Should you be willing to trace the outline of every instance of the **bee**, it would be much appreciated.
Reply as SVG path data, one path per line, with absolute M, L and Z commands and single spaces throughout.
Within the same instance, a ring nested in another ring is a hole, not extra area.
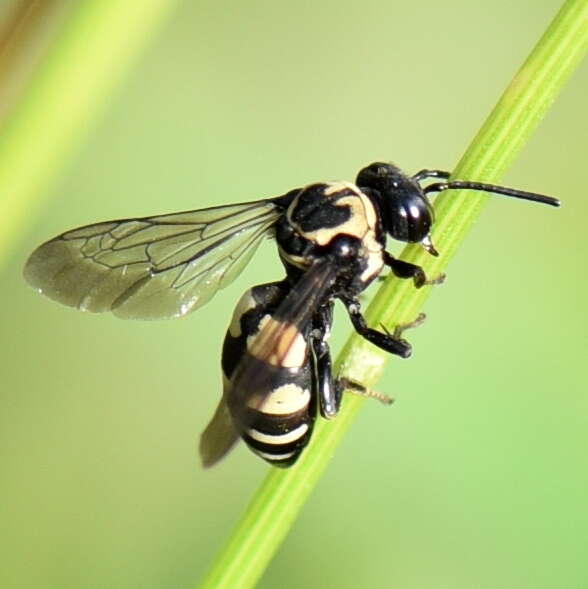
M 438 255 L 430 237 L 435 215 L 428 195 L 455 189 L 472 189 L 558 206 L 557 198 L 485 183 L 449 179 L 447 171 L 425 169 L 411 176 L 389 163 L 375 162 L 359 171 L 355 182 L 316 182 L 269 199 L 163 215 L 101 222 L 68 231 L 39 246 L 26 261 L 24 277 L 34 289 L 54 300 L 87 312 L 110 312 L 124 319 L 158 319 L 183 317 L 205 304 L 217 291 L 227 286 L 244 269 L 264 237 L 273 237 L 286 273 L 281 281 L 255 286 L 247 291 L 238 302 L 224 340 L 222 353 L 223 395 L 214 416 L 201 437 L 200 451 L 204 467 L 217 463 L 241 437 L 254 452 L 274 466 L 285 467 L 294 464 L 309 441 L 317 414 L 329 420 L 338 414 L 344 390 L 370 395 L 360 384 L 334 378 L 328 343 L 335 299 L 342 302 L 357 333 L 377 347 L 405 359 L 411 355 L 411 345 L 402 337 L 403 327 L 389 333 L 367 326 L 358 297 L 387 267 L 399 278 L 412 279 L 417 288 L 440 281 L 428 278 L 422 267 L 394 258 L 386 249 L 387 236 L 402 242 L 419 244 L 432 256 Z

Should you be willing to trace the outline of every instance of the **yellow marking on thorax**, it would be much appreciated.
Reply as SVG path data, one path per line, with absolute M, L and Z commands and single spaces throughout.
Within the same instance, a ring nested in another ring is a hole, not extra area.
M 324 189 L 324 197 L 335 196 L 338 192 L 349 191 L 353 192 L 337 199 L 335 205 L 348 208 L 351 214 L 347 221 L 335 227 L 329 228 L 321 228 L 312 232 L 300 232 L 302 236 L 322 246 L 327 244 L 338 235 L 347 234 L 362 240 L 371 232 L 375 234 L 377 219 L 375 208 L 369 198 L 356 186 L 348 182 L 333 182 Z

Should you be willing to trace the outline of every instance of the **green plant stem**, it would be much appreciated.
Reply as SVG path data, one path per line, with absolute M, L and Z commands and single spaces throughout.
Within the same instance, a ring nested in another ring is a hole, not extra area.
M 485 181 L 496 181 L 515 157 L 585 53 L 588 42 L 588 0 L 567 0 L 512 81 L 453 172 L 455 177 Z M 318 421 L 311 444 L 295 466 L 285 471 L 272 468 L 202 582 L 200 588 L 252 588 L 262 574 L 293 522 L 361 405 L 362 399 L 347 394 L 340 415 L 333 422 Z M 433 259 L 418 246 L 407 246 L 401 258 L 424 267 L 430 277 L 442 272 L 474 221 L 487 197 L 480 193 L 452 192 L 440 194 L 435 205 L 437 219 L 432 239 L 442 255 Z M 415 290 L 411 282 L 390 278 L 377 293 L 366 314 L 371 324 L 395 325 L 414 318 L 428 296 L 430 288 Z M 346 344 L 337 362 L 342 373 L 353 380 L 373 388 L 390 356 L 354 334 Z
M 106 104 L 108 96 L 152 37 L 155 31 L 175 5 L 177 0 L 145 0 L 139 3 L 116 0 L 85 0 L 76 4 L 62 30 L 54 41 L 41 65 L 33 76 L 26 91 L 4 124 L 0 134 L 0 217 L 2 224 L 0 235 L 0 262 L 13 238 L 17 235 L 32 206 L 47 192 L 47 187 L 65 164 Z

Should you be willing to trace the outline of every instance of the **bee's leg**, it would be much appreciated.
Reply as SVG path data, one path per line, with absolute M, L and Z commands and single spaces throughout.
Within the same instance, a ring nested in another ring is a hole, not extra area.
M 334 418 L 338 413 L 340 406 L 342 394 L 342 389 L 333 378 L 332 373 L 332 367 L 329 347 L 326 342 L 313 339 L 313 352 L 315 356 L 315 376 L 316 390 L 318 397 L 319 410 L 323 418 L 328 419 Z
M 400 337 L 402 330 L 397 330 L 393 333 L 383 333 L 368 326 L 362 314 L 359 301 L 353 297 L 340 297 L 348 312 L 353 325 L 357 332 L 368 341 L 387 352 L 406 358 L 410 357 L 412 350 L 411 345 L 405 340 Z
M 394 338 L 401 338 L 404 331 L 418 327 L 425 321 L 426 317 L 426 313 L 420 313 L 414 320 L 406 323 L 400 324 L 396 326 L 392 334 Z M 381 325 L 382 328 L 388 335 L 389 333 L 385 326 Z
M 384 263 L 391 268 L 392 272 L 399 278 L 412 278 L 416 288 L 420 288 L 425 285 L 431 285 L 443 283 L 446 277 L 443 273 L 433 279 L 428 279 L 422 267 L 393 257 L 392 255 L 385 251 L 384 252 Z
M 312 349 L 311 360 L 313 371 L 313 383 L 318 399 L 319 409 L 323 418 L 330 419 L 336 416 L 339 410 L 342 396 L 342 389 L 333 378 L 330 351 L 327 341 L 332 321 L 332 302 L 320 308 L 313 320 L 313 329 L 310 337 Z
M 346 377 L 339 377 L 335 384 L 343 390 L 350 392 L 356 395 L 368 398 L 373 398 L 384 404 L 389 405 L 393 403 L 394 399 L 385 394 L 366 387 L 363 385 Z M 384 325 L 381 326 L 386 335 L 395 339 L 400 339 L 403 332 L 421 325 L 425 321 L 426 317 L 425 313 L 420 313 L 417 318 L 410 322 L 397 325 L 391 335 Z
M 394 401 L 394 399 L 382 393 L 375 391 L 345 377 L 341 377 L 337 380 L 337 384 L 344 390 L 356 395 L 367 398 L 373 398 L 386 405 L 391 405 Z

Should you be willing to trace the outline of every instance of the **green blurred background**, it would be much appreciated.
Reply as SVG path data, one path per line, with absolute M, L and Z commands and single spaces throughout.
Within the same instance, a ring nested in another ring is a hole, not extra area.
M 21 279 L 22 264 L 35 246 L 65 229 L 100 220 L 177 211 L 275 195 L 312 180 L 353 179 L 359 167 L 376 159 L 392 160 L 411 172 L 426 166 L 451 168 L 559 6 L 558 0 L 399 3 L 332 1 L 288 3 L 253 0 L 246 3 L 182 2 L 111 99 L 88 137 L 32 210 L 1 272 L 2 369 L 0 587 L 187 589 L 196 585 L 268 468 L 241 446 L 215 470 L 201 471 L 195 445 L 220 396 L 219 348 L 234 304 L 244 288 L 282 275 L 272 242 L 266 242 L 245 274 L 198 313 L 182 321 L 140 323 L 78 313 L 37 296 Z M 493 198 L 426 307 L 428 322 L 409 336 L 416 350 L 411 361 L 393 360 L 378 388 L 398 399 L 391 409 L 367 402 L 259 587 L 398 587 L 414 589 L 588 588 L 588 502 L 586 365 L 588 358 L 588 261 L 586 180 L 588 68 L 582 65 L 505 178 L 504 183 L 561 197 L 562 210 Z M 350 331 L 349 321 L 340 314 L 333 334 L 336 349 Z

